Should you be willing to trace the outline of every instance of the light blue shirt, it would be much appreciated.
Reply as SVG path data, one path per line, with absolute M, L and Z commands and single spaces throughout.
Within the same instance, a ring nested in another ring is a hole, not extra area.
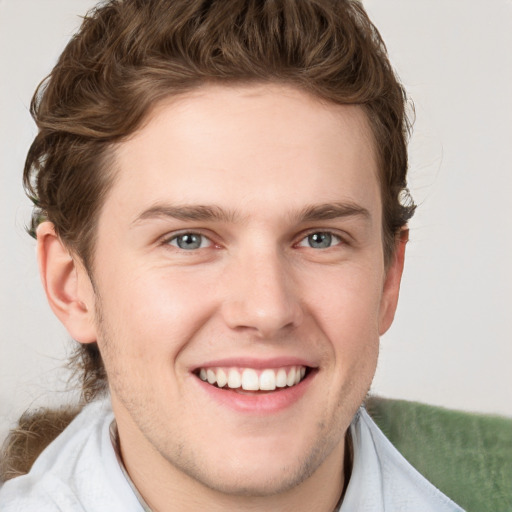
M 50 444 L 37 459 L 29 473 L 6 482 L 0 490 L 0 511 L 7 512 L 144 512 L 144 509 L 121 468 L 111 441 L 110 431 L 113 415 L 109 401 L 99 401 L 86 406 L 57 439 Z M 425 479 L 406 461 L 381 432 L 362 407 L 352 421 L 351 432 L 354 450 L 353 468 L 349 484 L 339 512 L 462 512 L 460 508 Z

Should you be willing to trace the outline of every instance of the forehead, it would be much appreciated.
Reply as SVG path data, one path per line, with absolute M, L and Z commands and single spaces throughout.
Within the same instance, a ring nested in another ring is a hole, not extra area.
M 162 203 L 195 204 L 213 204 L 232 210 L 240 210 L 250 215 L 256 211 L 260 213 L 263 205 L 274 215 L 280 210 L 299 209 L 305 204 L 346 201 L 362 203 L 367 207 L 379 202 L 378 174 L 373 140 L 366 116 L 360 107 L 327 103 L 293 88 L 274 85 L 247 86 L 208 86 L 179 97 L 163 101 L 154 108 L 143 125 L 131 138 L 115 146 L 117 178 L 105 206 L 114 205 L 130 215 L 145 207 Z

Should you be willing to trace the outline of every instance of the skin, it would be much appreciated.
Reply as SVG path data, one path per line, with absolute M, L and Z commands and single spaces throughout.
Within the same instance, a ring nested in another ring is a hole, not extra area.
M 403 265 L 406 230 L 387 268 L 383 257 L 381 201 L 373 142 L 365 115 L 359 107 L 328 104 L 292 88 L 273 85 L 240 87 L 209 86 L 157 105 L 139 131 L 114 148 L 117 176 L 99 216 L 92 282 L 79 260 L 67 251 L 47 222 L 38 231 L 40 271 L 50 304 L 75 340 L 85 343 L 97 341 L 105 361 L 125 465 L 136 486 L 154 511 L 221 510 L 333 510 L 342 491 L 345 434 L 372 381 L 377 361 L 380 335 L 390 327 L 395 311 Z M 264 362 L 272 358 L 301 358 L 314 369 L 301 396 L 287 406 L 269 411 L 255 408 L 242 411 L 232 406 L 213 400 L 192 370 L 213 361 L 230 357 Z M 162 211 L 198 205 L 228 212 L 223 216 L 188 220 L 171 217 Z M 303 217 L 304 209 L 330 204 L 352 212 L 333 218 Z M 176 235 L 193 232 L 204 236 L 199 249 L 179 249 Z M 326 248 L 311 247 L 310 233 L 331 233 L 333 243 Z

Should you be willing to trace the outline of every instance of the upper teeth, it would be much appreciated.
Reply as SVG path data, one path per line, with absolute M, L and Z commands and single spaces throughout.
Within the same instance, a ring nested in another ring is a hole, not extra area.
M 297 384 L 304 378 L 306 371 L 305 366 L 293 366 L 285 368 L 256 370 L 252 368 L 201 368 L 199 372 L 199 377 L 203 380 L 211 384 L 215 384 L 221 388 L 227 386 L 234 389 L 241 388 L 248 391 L 269 390 L 274 390 L 277 388 L 283 388 L 287 386 L 293 386 Z

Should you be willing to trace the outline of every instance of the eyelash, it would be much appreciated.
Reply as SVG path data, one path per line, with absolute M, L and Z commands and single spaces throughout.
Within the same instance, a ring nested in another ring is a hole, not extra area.
M 209 237 L 202 233 L 193 231 L 184 231 L 186 232 L 181 232 L 173 235 L 164 239 L 162 242 L 163 245 L 171 245 L 177 249 L 188 252 L 192 252 L 195 250 L 206 248 L 201 246 L 203 245 L 203 241 L 207 240 L 210 246 L 215 244 Z M 177 241 L 180 237 L 184 237 L 186 236 L 195 236 L 201 238 L 201 243 L 199 248 L 193 249 L 186 249 L 178 246 L 178 242 L 176 242 L 176 245 L 172 244 L 173 241 Z
M 162 241 L 162 245 L 172 246 L 179 250 L 187 252 L 193 252 L 197 250 L 207 248 L 215 244 L 210 238 L 201 232 L 191 231 L 184 231 L 166 238 Z M 300 238 L 299 242 L 295 243 L 293 247 L 308 247 L 314 249 L 314 247 L 302 245 L 305 241 L 307 243 L 308 238 L 317 235 L 327 235 L 329 238 L 329 242 L 337 241 L 327 247 L 318 247 L 315 249 L 324 250 L 329 249 L 338 245 L 346 245 L 347 243 L 345 239 L 338 234 L 328 230 L 314 230 L 306 233 Z M 181 237 L 185 237 L 186 236 L 193 236 L 201 238 L 200 246 L 192 249 L 186 249 L 182 247 L 179 247 L 177 240 Z M 209 243 L 208 247 L 202 247 L 203 243 L 206 239 Z M 177 244 L 173 244 L 174 240 Z
M 295 246 L 303 247 L 302 243 L 309 239 L 311 237 L 315 235 L 327 235 L 330 241 L 334 242 L 334 238 L 338 241 L 328 247 L 316 248 L 319 249 L 329 249 L 338 245 L 346 243 L 340 235 L 328 230 L 323 231 L 319 230 L 314 230 L 316 231 L 311 231 L 303 236 L 299 242 Z M 314 247 L 308 246 L 310 249 Z

